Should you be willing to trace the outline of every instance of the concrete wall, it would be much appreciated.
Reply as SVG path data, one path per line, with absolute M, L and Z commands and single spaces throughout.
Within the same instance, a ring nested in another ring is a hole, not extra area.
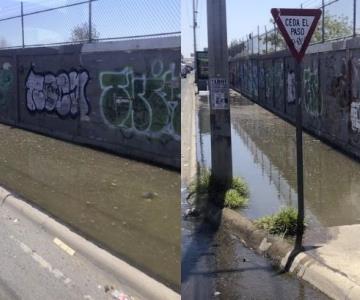
M 335 42 L 310 46 L 303 61 L 302 78 L 302 93 L 303 125 L 306 130 L 351 155 L 360 159 L 360 38 L 356 38 L 345 41 Z M 287 50 L 281 52 L 259 56 L 233 58 L 230 62 L 230 82 L 233 87 L 257 103 L 287 120 L 295 123 L 295 98 L 294 63 Z
M 53 47 L 32 48 L 0 51 L 0 122 L 24 128 L 66 140 L 98 147 L 135 158 L 180 168 L 180 42 L 180 38 L 171 37 L 164 38 Z

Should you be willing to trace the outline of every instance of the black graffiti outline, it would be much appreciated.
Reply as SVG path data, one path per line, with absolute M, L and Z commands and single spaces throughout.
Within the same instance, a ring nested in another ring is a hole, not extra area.
M 84 72 L 87 76 L 87 80 L 84 85 L 84 99 L 87 105 L 87 112 L 84 113 L 84 115 L 88 115 L 91 113 L 92 109 L 91 105 L 86 93 L 87 87 L 91 79 L 90 74 L 85 68 L 81 67 L 79 68 L 81 69 L 71 68 L 67 71 L 64 69 L 59 69 L 59 71 L 55 73 L 49 71 L 39 72 L 35 71 L 33 63 L 32 64 L 25 78 L 25 103 L 26 107 L 30 114 L 34 114 L 41 113 L 55 114 L 61 119 L 66 119 L 70 117 L 75 120 L 81 113 L 80 105 L 80 101 L 78 101 L 78 107 L 77 112 L 73 113 L 70 108 L 68 113 L 64 115 L 64 114 L 59 113 L 55 106 L 52 110 L 47 110 L 46 105 L 41 109 L 36 108 L 35 110 L 29 109 L 27 102 L 27 94 L 30 89 L 26 86 L 30 75 L 32 72 L 36 76 L 43 76 L 44 79 L 47 74 L 53 76 L 56 78 L 60 75 L 64 74 L 70 80 L 69 74 L 73 72 L 77 72 L 77 76 Z M 65 95 L 69 95 L 76 92 L 77 87 L 72 89 L 67 93 L 61 94 L 60 99 Z M 32 100 L 35 104 L 33 97 L 32 95 Z

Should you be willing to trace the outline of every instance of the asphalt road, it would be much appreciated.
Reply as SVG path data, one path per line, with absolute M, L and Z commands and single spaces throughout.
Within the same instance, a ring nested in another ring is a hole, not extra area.
M 40 225 L 28 219 L 18 211 L 0 203 L 0 267 L 0 300 L 7 300 L 19 299 L 26 300 L 37 300 L 42 299 L 46 300 L 113 299 L 140 299 L 136 292 L 125 286 L 110 274 L 78 253 L 70 255 L 53 242 L 55 238 Z

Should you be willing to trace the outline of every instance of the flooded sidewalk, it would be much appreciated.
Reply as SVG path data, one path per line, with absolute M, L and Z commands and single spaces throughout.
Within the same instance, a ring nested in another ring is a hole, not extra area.
M 307 226 L 304 238 L 304 244 L 307 249 L 306 253 L 313 257 L 335 274 L 340 274 L 350 280 L 356 290 L 360 287 L 360 260 L 358 254 L 360 241 L 357 237 L 360 233 L 360 163 L 350 158 L 313 137 L 304 133 L 304 172 L 305 214 Z M 248 207 L 240 211 L 251 220 L 277 212 L 281 207 L 288 206 L 297 207 L 295 127 L 236 93 L 231 92 L 232 104 L 231 109 L 233 173 L 237 176 L 242 176 L 249 185 L 250 199 Z M 200 160 L 203 166 L 211 167 L 209 111 L 206 97 L 199 106 L 198 119 L 200 131 L 197 141 Z M 327 288 L 332 288 L 330 283 Z
M 249 185 L 251 200 L 248 207 L 242 211 L 252 220 L 278 211 L 281 206 L 297 206 L 296 178 L 296 161 L 295 128 L 271 113 L 233 92 L 232 97 L 233 104 L 231 108 L 233 169 L 234 175 L 243 177 Z M 360 191 L 360 163 L 333 149 L 312 136 L 304 133 L 304 178 L 305 198 L 308 221 L 315 226 L 321 226 L 325 227 L 360 223 L 360 203 L 359 199 Z M 205 98 L 199 108 L 199 116 L 200 134 L 197 141 L 198 145 L 198 153 L 204 166 L 211 167 L 209 111 Z
M 240 240 L 223 224 L 216 228 L 202 218 L 183 217 L 182 224 L 182 289 L 181 294 L 184 299 L 258 299 L 296 299 L 300 300 L 309 299 L 328 299 L 326 296 L 303 281 L 287 274 L 282 274 L 265 258 L 260 256 L 244 246 Z M 203 125 L 208 123 L 208 110 L 201 110 L 202 114 L 192 110 L 193 106 L 192 101 L 196 100 L 196 108 L 199 104 L 199 99 L 206 99 L 206 94 L 200 92 L 198 97 L 194 98 L 189 92 L 192 83 L 191 79 L 183 79 L 182 83 L 183 93 L 182 91 L 183 115 L 182 122 L 183 132 L 190 132 L 192 114 L 196 114 L 196 128 L 204 129 Z M 210 145 L 207 145 L 203 135 L 196 131 L 197 144 L 196 148 L 198 163 L 203 164 L 210 161 Z M 191 173 L 182 174 L 182 212 L 184 216 L 191 207 L 186 198 L 188 192 L 186 188 L 190 178 L 185 178 Z M 189 166 L 185 166 L 190 160 L 194 146 L 190 147 L 183 141 L 184 145 L 182 154 L 184 158 L 182 167 L 187 171 Z
M 8 189 L 67 225 L 76 231 L 138 268 L 175 289 L 179 290 L 180 280 L 180 215 L 180 174 L 151 165 L 122 158 L 118 156 L 79 146 L 0 124 L 0 185 Z

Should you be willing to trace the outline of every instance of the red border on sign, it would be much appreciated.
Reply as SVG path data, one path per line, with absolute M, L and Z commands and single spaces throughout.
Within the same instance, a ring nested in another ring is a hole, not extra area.
M 280 31 L 286 42 L 291 53 L 299 63 L 305 54 L 307 48 L 310 42 L 312 36 L 315 30 L 321 15 L 322 11 L 319 9 L 292 9 L 276 8 L 272 8 L 271 13 Z M 295 46 L 288 33 L 280 17 L 281 15 L 292 16 L 314 16 L 314 20 L 311 25 L 309 29 L 308 33 L 301 48 L 299 52 L 296 50 Z

